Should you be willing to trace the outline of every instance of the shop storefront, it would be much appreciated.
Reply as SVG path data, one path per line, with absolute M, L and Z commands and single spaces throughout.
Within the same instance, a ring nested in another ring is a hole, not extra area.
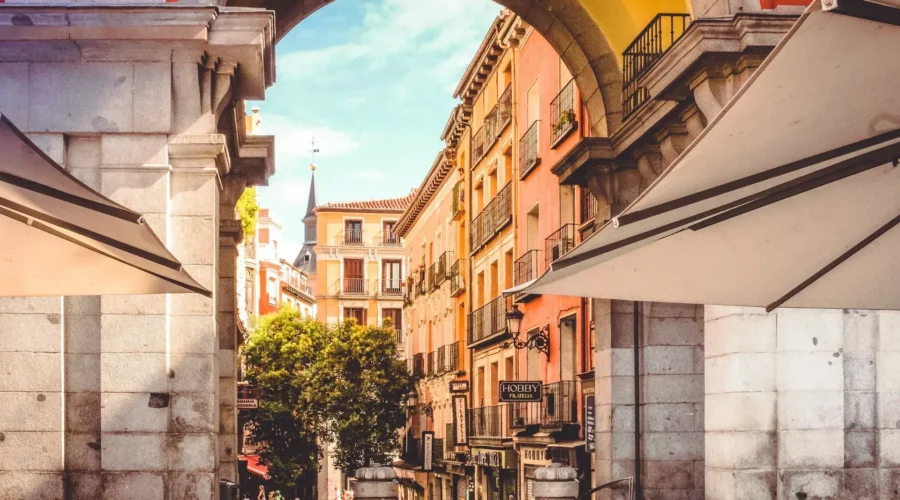
M 518 499 L 517 486 L 517 462 L 515 450 L 509 449 L 495 449 L 473 448 L 472 455 L 474 463 L 475 483 L 475 498 L 470 500 L 514 500 Z

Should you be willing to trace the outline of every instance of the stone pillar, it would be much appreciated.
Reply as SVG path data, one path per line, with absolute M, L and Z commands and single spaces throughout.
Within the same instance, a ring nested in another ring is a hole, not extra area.
M 896 437 L 900 423 L 897 407 L 898 373 L 900 314 L 891 312 L 783 309 L 767 315 L 762 309 L 706 306 L 706 366 L 708 375 L 706 389 L 707 488 L 709 499 L 753 498 L 758 499 L 831 498 L 875 499 L 892 498 L 897 492 L 900 449 Z
M 557 463 L 553 463 L 548 466 L 536 469 L 534 473 L 534 480 L 533 493 L 536 500 L 574 500 L 578 498 L 579 492 L 579 484 L 577 478 L 577 473 L 573 468 L 563 466 Z
M 396 481 L 397 476 L 392 467 L 384 467 L 379 464 L 372 464 L 371 466 L 358 469 L 354 475 L 355 481 L 352 486 L 353 494 L 354 499 L 369 500 L 397 500 L 399 493 L 399 487 Z
M 703 331 L 702 308 L 698 306 L 656 303 L 642 303 L 640 307 L 639 330 L 641 424 L 640 428 L 642 489 L 647 499 L 660 498 L 676 493 L 692 498 L 703 494 L 703 349 L 702 345 Z M 596 471 L 598 484 L 635 476 L 634 329 L 633 303 L 625 301 L 604 301 L 595 299 L 596 359 Z

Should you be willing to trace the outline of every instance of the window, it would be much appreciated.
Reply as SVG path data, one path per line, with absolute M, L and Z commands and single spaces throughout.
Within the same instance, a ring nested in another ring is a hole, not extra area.
M 304 263 L 309 263 L 310 261 L 311 255 L 309 251 L 307 251 L 304 256 Z
M 366 318 L 367 316 L 365 308 L 360 308 L 344 307 L 344 320 L 352 319 L 356 319 L 357 324 L 366 325 Z
M 526 222 L 526 248 L 529 250 L 540 249 L 542 241 L 541 243 L 539 236 L 539 224 L 540 218 L 539 205 L 537 205 L 527 213 Z
M 399 308 L 384 308 L 382 310 L 383 324 L 387 324 L 389 322 L 392 327 L 397 331 L 402 331 L 402 310 Z
M 362 244 L 363 233 L 362 235 L 363 227 L 362 228 L 363 222 L 360 220 L 346 220 L 345 225 L 344 244 Z
M 382 283 L 381 292 L 385 294 L 395 294 L 399 295 L 402 291 L 402 282 L 401 265 L 403 263 L 399 260 L 387 260 L 382 262 Z
M 382 235 L 383 233 L 382 240 L 383 244 L 388 245 L 400 245 L 400 240 L 399 236 L 395 233 L 396 221 L 384 221 L 383 224 Z
M 278 296 L 278 280 L 274 277 L 269 277 L 267 280 L 267 289 L 268 303 L 271 305 L 276 305 Z
M 364 272 L 363 267 L 364 263 L 363 259 L 344 259 L 344 276 L 343 291 L 349 293 L 361 293 L 365 291 L 364 276 Z
M 576 339 L 576 319 L 573 315 L 563 319 L 560 323 L 560 380 L 565 381 L 574 380 L 576 373 L 577 344 Z

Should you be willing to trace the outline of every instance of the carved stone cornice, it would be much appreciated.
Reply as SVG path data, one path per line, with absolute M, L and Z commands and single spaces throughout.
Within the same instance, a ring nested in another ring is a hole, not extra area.
M 588 137 L 581 140 L 551 168 L 551 172 L 559 177 L 560 184 L 575 184 L 584 185 L 586 181 L 586 174 L 590 171 L 599 168 L 611 167 L 616 159 L 616 154 L 608 138 Z

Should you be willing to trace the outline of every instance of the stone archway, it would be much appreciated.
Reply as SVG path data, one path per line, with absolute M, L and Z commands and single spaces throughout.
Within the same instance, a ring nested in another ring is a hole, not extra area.
M 604 34 L 585 8 L 584 3 L 592 0 L 493 0 L 514 12 L 544 36 L 558 53 L 574 77 L 583 97 L 590 117 L 592 133 L 596 136 L 607 136 L 618 127 L 622 119 L 622 76 L 616 55 Z M 227 0 L 227 5 L 262 7 L 276 11 L 276 35 L 278 40 L 307 17 L 334 0 Z

